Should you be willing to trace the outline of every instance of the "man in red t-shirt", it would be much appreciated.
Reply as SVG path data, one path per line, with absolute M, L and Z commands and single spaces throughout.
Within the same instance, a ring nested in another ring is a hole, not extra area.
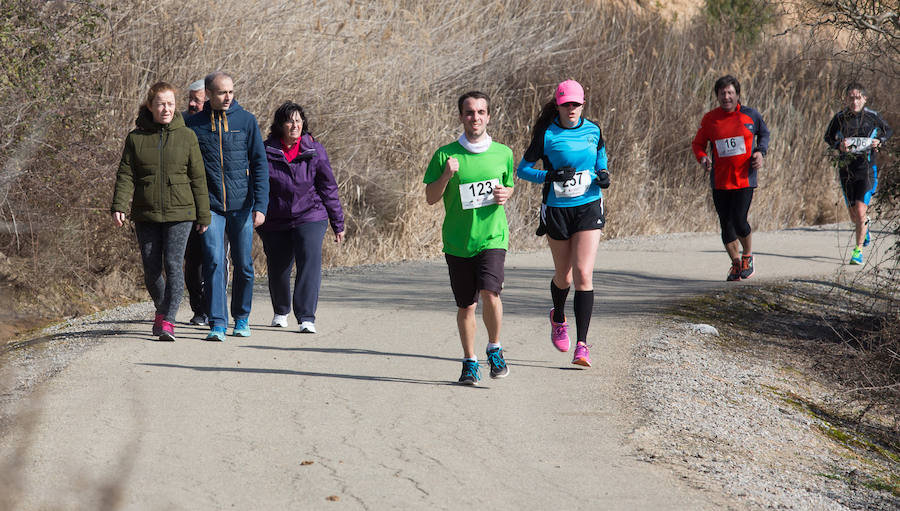
M 769 130 L 758 111 L 740 104 L 740 84 L 732 75 L 725 75 L 715 82 L 714 90 L 720 106 L 704 115 L 697 133 L 692 142 L 692 149 L 697 160 L 710 175 L 713 201 L 720 221 L 723 243 L 732 263 L 726 281 L 736 281 L 750 278 L 754 273 L 750 227 L 747 218 L 754 190 L 757 186 L 757 170 L 761 167 L 768 148 Z

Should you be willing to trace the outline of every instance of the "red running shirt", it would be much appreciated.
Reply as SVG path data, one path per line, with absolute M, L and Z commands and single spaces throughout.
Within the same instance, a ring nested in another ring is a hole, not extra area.
M 726 112 L 721 108 L 717 108 L 705 114 L 692 143 L 692 149 L 698 162 L 705 156 L 710 156 L 706 149 L 712 148 L 712 169 L 710 173 L 711 186 L 718 190 L 732 190 L 757 187 L 757 171 L 750 166 L 751 153 L 758 151 L 765 155 L 768 149 L 769 131 L 760 114 L 754 109 L 739 104 L 734 112 Z

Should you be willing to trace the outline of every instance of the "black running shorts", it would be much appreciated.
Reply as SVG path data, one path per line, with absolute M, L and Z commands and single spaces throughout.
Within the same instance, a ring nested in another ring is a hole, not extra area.
M 603 228 L 605 224 L 605 216 L 602 197 L 595 201 L 582 205 L 570 207 L 557 207 L 541 204 L 540 224 L 536 233 L 539 236 L 546 234 L 556 240 L 568 240 L 576 232 Z
M 712 194 L 714 205 L 720 221 L 721 233 L 723 244 L 731 243 L 740 237 L 750 236 L 751 227 L 748 221 L 748 213 L 752 200 L 754 188 L 743 188 L 732 190 L 721 190 L 713 189 Z
M 841 186 L 846 202 L 849 206 L 855 202 L 862 202 L 868 206 L 875 191 L 875 187 L 866 178 L 859 180 L 841 180 Z
M 472 257 L 466 258 L 445 254 L 449 272 L 451 288 L 453 292 L 456 303 L 459 308 L 465 308 L 477 302 L 479 290 L 487 290 L 500 294 L 503 286 L 506 249 L 487 249 Z

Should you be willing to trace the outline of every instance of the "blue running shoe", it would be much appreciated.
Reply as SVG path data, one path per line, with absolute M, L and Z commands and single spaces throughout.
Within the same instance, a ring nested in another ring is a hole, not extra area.
M 866 232 L 865 238 L 862 246 L 864 247 L 868 247 L 871 241 L 869 229 L 869 226 L 870 220 L 868 216 L 866 216 L 865 224 Z
M 856 246 L 853 251 L 849 263 L 851 265 L 863 265 L 863 257 L 861 252 L 860 247 Z
M 244 318 L 245 319 L 236 319 L 232 335 L 238 337 L 249 337 L 251 334 L 248 323 L 248 319 Z
M 501 378 L 505 377 L 509 374 L 509 370 L 502 353 L 502 348 L 497 348 L 486 351 L 487 357 L 490 367 L 490 374 L 491 378 Z
M 463 360 L 462 372 L 458 382 L 463 385 L 467 385 L 472 386 L 476 385 L 480 378 L 479 366 L 477 361 L 469 360 Z
M 212 327 L 208 335 L 206 336 L 205 340 L 210 341 L 225 342 L 226 330 L 224 327 Z

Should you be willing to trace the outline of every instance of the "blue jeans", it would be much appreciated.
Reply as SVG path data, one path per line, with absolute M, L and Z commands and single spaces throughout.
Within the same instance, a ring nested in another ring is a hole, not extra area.
M 251 209 L 227 211 L 223 215 L 211 210 L 211 223 L 207 231 L 202 235 L 203 247 L 203 264 L 204 292 L 208 298 L 208 314 L 210 327 L 226 328 L 228 324 L 227 291 L 224 236 L 227 234 L 230 245 L 230 252 L 233 270 L 231 312 L 232 316 L 235 320 L 248 318 L 251 310 L 254 275 L 252 256 L 253 227 Z

